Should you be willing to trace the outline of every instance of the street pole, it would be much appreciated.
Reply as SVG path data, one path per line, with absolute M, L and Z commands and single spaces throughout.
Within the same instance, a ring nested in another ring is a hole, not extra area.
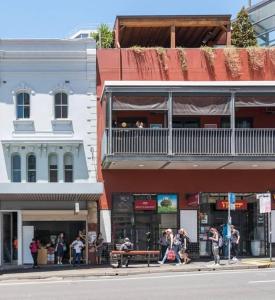
M 269 216 L 269 246 L 270 254 L 269 252 L 270 256 L 270 262 L 272 262 L 272 214 L 270 211 Z
M 227 229 L 228 231 L 231 230 L 231 220 L 230 205 L 231 205 L 230 202 L 230 193 L 228 193 L 228 224 Z M 228 264 L 230 264 L 231 252 L 231 239 L 229 233 L 230 232 L 227 232 L 228 238 Z

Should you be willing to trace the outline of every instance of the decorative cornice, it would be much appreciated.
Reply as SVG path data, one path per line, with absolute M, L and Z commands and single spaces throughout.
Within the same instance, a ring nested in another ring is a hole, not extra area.
M 65 83 L 63 82 L 58 84 L 48 93 L 51 95 L 53 95 L 59 92 L 63 92 L 69 95 L 75 94 L 74 93 L 74 92 L 70 84 L 71 83 Z

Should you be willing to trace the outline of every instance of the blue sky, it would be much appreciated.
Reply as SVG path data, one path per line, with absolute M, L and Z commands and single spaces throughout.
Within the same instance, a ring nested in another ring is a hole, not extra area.
M 68 36 L 79 28 L 88 26 L 95 27 L 99 23 L 107 23 L 113 26 L 114 20 L 116 15 L 142 14 L 229 14 L 235 16 L 242 6 L 247 4 L 248 0 L 0 0 L 0 38 L 62 38 Z

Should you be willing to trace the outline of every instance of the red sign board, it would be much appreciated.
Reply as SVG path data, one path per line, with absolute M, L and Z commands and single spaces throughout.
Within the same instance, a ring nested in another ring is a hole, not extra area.
M 150 200 L 136 200 L 135 203 L 135 210 L 156 210 L 156 200 L 148 199 Z
M 187 194 L 186 197 L 186 201 L 188 206 L 193 207 L 197 207 L 199 204 L 199 193 L 195 193 L 197 194 Z
M 224 200 L 218 200 L 216 203 L 216 209 L 219 210 L 227 210 L 228 208 L 228 200 L 226 199 Z M 247 210 L 247 201 L 245 200 L 236 200 L 235 205 L 235 210 Z

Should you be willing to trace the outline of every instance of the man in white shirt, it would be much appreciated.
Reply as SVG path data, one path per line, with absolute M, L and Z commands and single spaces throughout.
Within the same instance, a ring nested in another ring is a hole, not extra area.
M 74 267 L 77 261 L 78 265 L 80 265 L 80 261 L 82 249 L 84 248 L 84 245 L 82 241 L 81 241 L 79 236 L 77 236 L 75 241 L 72 242 L 71 246 L 73 249 L 73 255 L 74 257 L 73 262 Z

